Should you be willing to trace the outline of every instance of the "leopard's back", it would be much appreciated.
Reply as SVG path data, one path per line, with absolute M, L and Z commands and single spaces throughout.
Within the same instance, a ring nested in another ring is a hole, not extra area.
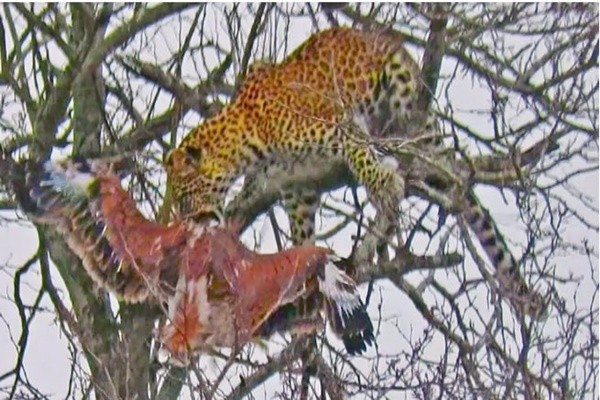
M 393 102 L 392 97 L 397 97 L 396 104 L 399 113 L 412 112 L 415 94 L 419 83 L 419 67 L 403 46 L 400 36 L 387 33 L 368 32 L 339 28 L 315 34 L 282 62 L 270 68 L 262 68 L 247 79 L 232 106 L 237 107 L 260 106 L 261 112 L 255 116 L 272 119 L 272 112 L 297 114 L 305 118 L 316 118 L 336 123 L 348 116 L 350 110 L 371 115 L 380 114 L 381 108 Z M 289 129 L 288 140 L 293 140 L 296 133 L 302 131 Z
M 417 65 L 402 45 L 401 38 L 388 33 L 366 32 L 343 28 L 338 28 L 316 34 L 279 64 L 261 64 L 249 73 L 232 103 L 214 118 L 190 133 L 179 146 L 211 145 L 207 132 L 216 133 L 211 126 L 239 125 L 240 118 L 244 120 L 245 129 L 231 132 L 220 132 L 220 137 L 228 139 L 219 147 L 227 147 L 227 143 L 240 144 L 236 141 L 229 140 L 229 136 L 259 136 L 266 141 L 278 141 L 295 140 L 295 135 L 304 131 L 303 127 L 287 126 L 281 138 L 279 131 L 266 131 L 261 128 L 265 120 L 272 121 L 275 112 L 282 125 L 286 118 L 320 119 L 336 123 L 346 116 L 350 108 L 359 108 L 366 113 L 376 114 L 383 104 L 390 102 L 391 92 L 395 92 L 402 101 L 398 100 L 397 108 L 411 112 L 414 106 L 412 102 L 419 80 L 419 70 Z

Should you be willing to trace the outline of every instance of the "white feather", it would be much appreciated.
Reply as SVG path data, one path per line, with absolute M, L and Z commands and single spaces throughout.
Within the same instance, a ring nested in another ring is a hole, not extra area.
M 336 305 L 340 316 L 350 315 L 356 310 L 361 308 L 362 304 L 354 281 L 346 274 L 342 271 L 332 262 L 329 260 L 324 269 L 324 277 L 319 277 L 319 287 L 324 296 L 330 299 Z M 342 324 L 345 324 L 344 318 L 342 318 Z
M 51 187 L 60 192 L 67 192 L 79 195 L 84 194 L 95 180 L 96 178 L 90 173 L 78 171 L 73 163 L 65 161 L 61 163 L 59 162 L 47 161 L 44 165 L 44 170 L 49 174 L 49 179 L 43 180 L 39 183 L 41 187 Z

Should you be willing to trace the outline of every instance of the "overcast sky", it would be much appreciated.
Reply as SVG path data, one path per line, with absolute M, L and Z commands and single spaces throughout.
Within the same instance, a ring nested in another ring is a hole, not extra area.
M 31 257 L 38 245 L 36 233 L 31 225 L 22 221 L 14 223 L 15 213 L 2 212 L 0 218 L 10 219 L 0 224 L 0 311 L 2 319 L 0 323 L 0 376 L 14 366 L 20 329 L 18 313 L 13 303 L 13 278 L 15 270 Z M 40 390 L 54 398 L 64 398 L 68 385 L 70 370 L 68 343 L 60 332 L 49 299 L 45 298 L 42 304 L 48 312 L 41 313 L 32 323 L 26 356 L 27 376 Z M 425 327 L 423 320 L 407 298 L 388 282 L 380 281 L 375 284 L 374 297 L 369 305 L 372 317 L 377 316 L 381 304 L 381 332 L 378 341 L 380 353 L 391 354 L 406 343 L 401 335 L 410 336 L 412 332 L 419 332 Z M 573 218 L 561 230 L 562 239 L 578 244 L 587 239 L 592 244 L 595 252 L 593 269 L 589 269 L 586 255 L 573 253 L 556 255 L 552 258 L 562 276 L 574 275 L 582 278 L 579 286 L 562 286 L 562 294 L 568 303 L 575 301 L 580 307 L 589 304 L 589 298 L 595 293 L 598 274 L 597 268 L 598 232 L 585 228 Z M 448 91 L 453 107 L 462 120 L 481 132 L 488 132 L 491 126 L 487 116 L 472 112 L 488 107 L 490 97 L 487 89 L 468 78 L 458 78 L 452 84 Z M 510 204 L 505 204 L 501 195 L 497 190 L 479 187 L 477 192 L 514 248 L 522 249 L 526 236 L 512 194 L 505 193 Z M 570 182 L 598 205 L 598 171 L 593 171 Z M 288 50 L 293 48 L 307 38 L 312 29 L 309 19 L 297 19 L 293 20 Z M 39 286 L 39 265 L 34 264 L 26 275 L 26 281 L 31 287 L 24 286 L 22 295 L 25 304 L 31 304 Z M 273 235 L 267 223 L 263 221 L 256 224 L 266 252 L 274 249 Z M 350 251 L 349 228 L 330 242 L 343 256 Z M 180 21 L 170 20 L 163 37 L 157 40 L 156 46 L 166 45 L 168 35 L 178 31 Z M 415 213 L 423 205 L 405 201 L 403 206 L 406 213 Z M 455 64 L 450 60 L 445 60 L 442 73 L 448 77 L 455 69 Z M 55 285 L 62 289 L 63 285 L 57 272 L 53 270 L 52 275 Z M 421 281 L 423 275 L 411 274 L 407 279 L 415 284 Z M 433 357 L 441 352 L 442 347 L 427 349 Z M 580 165 L 565 165 L 561 173 L 566 173 Z M 471 262 L 468 266 L 472 275 L 477 277 L 477 269 Z M 590 211 L 581 209 L 588 219 L 597 221 L 597 216 L 589 216 Z M 516 123 L 526 116 L 512 115 L 512 122 Z M 267 390 L 277 390 L 277 382 L 270 382 Z M 445 104 L 445 96 L 438 96 L 441 107 Z M 455 250 L 456 242 L 451 242 L 447 251 Z M 515 38 L 515 46 L 522 45 L 522 39 Z M 185 75 L 189 78 L 195 74 L 191 68 Z M 6 138 L 7 133 L 0 131 L 0 141 Z M 250 244 L 252 235 L 248 234 L 243 238 Z M 480 307 L 489 310 L 490 306 L 483 301 Z M 223 24 L 206 24 L 214 29 Z M 552 329 L 553 321 L 549 321 L 546 329 Z M 399 320 L 402 330 L 400 334 L 396 325 Z M 337 191 L 337 197 L 341 197 L 344 191 Z M 198 117 L 190 116 L 189 124 Z M 262 389 L 255 392 L 260 399 Z M 442 85 L 439 89 L 440 94 L 446 88 Z M 428 242 L 423 238 L 416 244 Z M 274 338 L 275 342 L 281 342 L 280 338 Z M 249 26 L 251 20 L 243 22 Z M 538 138 L 545 132 L 538 132 Z M 264 397 L 270 397 L 268 391 Z

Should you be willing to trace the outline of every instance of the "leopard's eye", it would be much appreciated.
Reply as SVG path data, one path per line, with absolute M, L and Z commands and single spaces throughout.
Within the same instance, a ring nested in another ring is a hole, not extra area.
M 189 161 L 198 162 L 201 158 L 202 154 L 201 149 L 193 147 L 185 147 L 186 153 L 186 157 Z
M 169 152 L 166 157 L 164 163 L 167 168 L 182 168 L 189 167 L 197 165 L 201 158 L 201 149 L 187 146 L 183 146 L 174 149 Z

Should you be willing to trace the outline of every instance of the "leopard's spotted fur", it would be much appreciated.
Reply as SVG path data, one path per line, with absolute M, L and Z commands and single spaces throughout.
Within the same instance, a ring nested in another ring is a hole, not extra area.
M 360 183 L 365 185 L 379 209 L 385 211 L 395 210 L 403 194 L 403 181 L 395 170 L 381 163 L 369 140 L 375 137 L 396 136 L 411 137 L 412 126 L 422 126 L 425 131 L 433 129 L 434 119 L 416 108 L 416 98 L 421 86 L 419 68 L 396 34 L 336 28 L 312 36 L 280 64 L 259 64 L 250 70 L 235 99 L 216 116 L 205 121 L 187 135 L 179 146 L 167 156 L 166 165 L 181 215 L 185 217 L 221 215 L 225 194 L 235 179 L 242 175 L 273 165 L 301 162 L 322 157 L 343 159 Z M 540 315 L 544 303 L 538 295 L 530 295 L 523 278 L 519 275 L 516 262 L 508 250 L 496 226 L 476 200 L 470 197 L 463 216 L 479 238 L 499 272 L 501 286 L 517 292 L 510 302 L 525 314 Z M 314 201 L 319 197 L 309 193 L 304 196 L 312 201 L 288 201 L 294 206 L 290 216 L 293 236 L 299 242 L 313 238 Z

